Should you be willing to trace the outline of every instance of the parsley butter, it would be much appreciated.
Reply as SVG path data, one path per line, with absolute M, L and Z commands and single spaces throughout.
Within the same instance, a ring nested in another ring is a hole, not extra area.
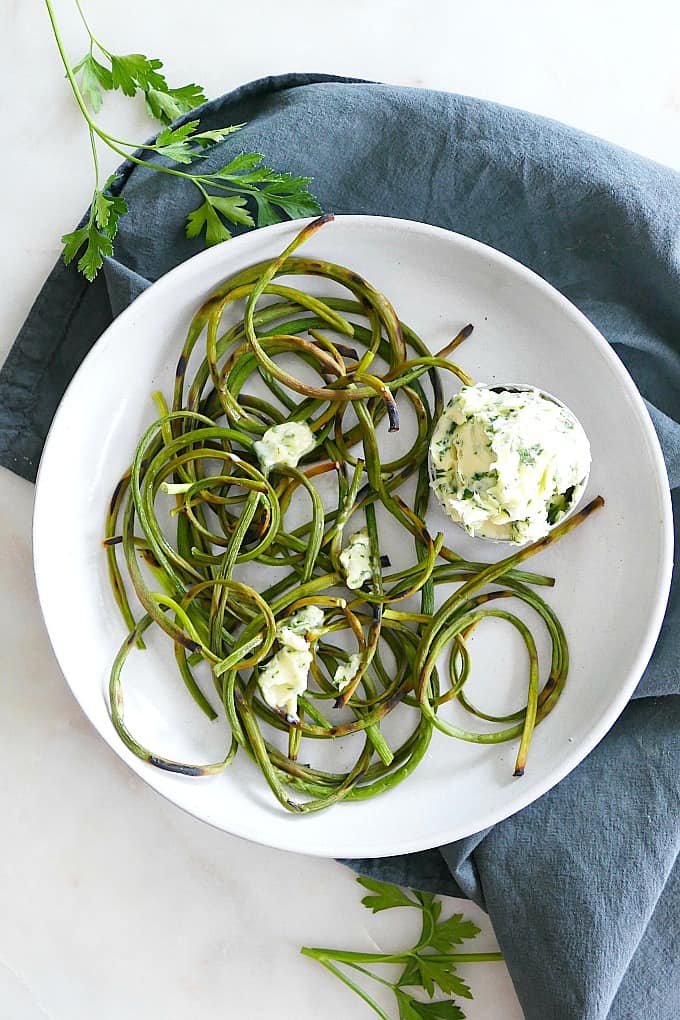
M 276 635 L 280 650 L 259 670 L 258 681 L 265 702 L 271 707 L 292 719 L 297 719 L 297 697 L 307 689 L 308 672 L 312 662 L 312 652 L 307 635 L 314 637 L 323 626 L 325 613 L 318 607 L 311 605 L 298 610 L 277 627 Z
M 578 502 L 587 481 L 591 459 L 589 442 L 581 425 L 568 408 L 538 389 L 527 387 L 491 387 L 480 384 L 462 388 L 446 407 L 435 427 L 430 446 L 431 486 L 447 514 L 473 536 L 522 544 L 540 539 Z
M 347 662 L 343 662 L 339 664 L 334 674 L 333 682 L 341 692 L 353 681 L 361 665 L 361 655 L 357 653 L 353 653 L 349 657 Z
M 296 467 L 301 457 L 310 452 L 316 445 L 313 433 L 306 423 L 291 421 L 273 426 L 267 429 L 260 440 L 254 443 L 254 449 L 262 467 L 266 471 L 273 467 L 281 466 Z
M 339 559 L 344 572 L 347 587 L 353 590 L 361 587 L 365 582 L 371 578 L 370 549 L 367 531 L 362 529 L 351 536 L 346 546 L 340 554 Z

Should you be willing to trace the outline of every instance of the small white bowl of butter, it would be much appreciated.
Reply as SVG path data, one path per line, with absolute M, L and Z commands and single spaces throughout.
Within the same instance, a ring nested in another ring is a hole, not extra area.
M 541 538 L 578 505 L 588 481 L 591 459 L 589 442 L 581 424 L 570 409 L 553 395 L 536 387 L 521 384 L 463 386 L 449 402 L 435 425 L 429 449 L 430 484 L 445 513 L 472 536 L 494 541 L 523 545 Z

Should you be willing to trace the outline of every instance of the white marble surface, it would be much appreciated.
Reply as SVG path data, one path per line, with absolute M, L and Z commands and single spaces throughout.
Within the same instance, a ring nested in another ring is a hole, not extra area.
M 352 947 L 397 945 L 410 935 L 409 918 L 373 918 L 361 907 L 351 874 L 333 862 L 278 853 L 225 836 L 178 812 L 130 774 L 94 733 L 65 688 L 43 628 L 32 581 L 30 538 L 32 486 L 0 468 L 0 789 L 2 796 L 0 889 L 0 1020 L 142 1020 L 211 1020 L 228 1016 L 314 1020 L 321 1015 L 351 1019 L 369 1015 L 365 1005 L 297 951 L 302 943 Z M 642 7 L 627 0 L 577 0 L 560 6 L 525 0 L 466 5 L 444 0 L 262 0 L 253 6 L 198 0 L 189 8 L 178 0 L 119 0 L 114 7 L 93 1 L 86 4 L 97 29 L 114 51 L 140 50 L 164 58 L 171 81 L 200 80 L 213 95 L 260 75 L 312 69 L 469 93 L 556 117 L 680 168 L 680 72 L 676 57 L 680 10 L 674 0 L 650 0 Z M 58 237 L 78 220 L 91 188 L 86 137 L 63 80 L 42 3 L 2 0 L 3 33 L 0 48 L 7 154 L 2 162 L 3 230 L 0 239 L 0 360 L 5 354 L 59 250 Z M 476 999 L 465 1007 L 470 1020 L 521 1020 L 522 1014 L 503 964 L 467 968 Z M 127 134 L 140 138 L 149 133 L 143 114 L 116 99 L 107 102 L 107 118 L 120 117 Z M 82 50 L 71 0 L 56 0 L 57 12 L 75 60 Z M 456 904 L 481 923 L 480 949 L 495 947 L 488 919 L 468 903 Z M 104 156 L 104 167 L 112 169 L 117 159 Z

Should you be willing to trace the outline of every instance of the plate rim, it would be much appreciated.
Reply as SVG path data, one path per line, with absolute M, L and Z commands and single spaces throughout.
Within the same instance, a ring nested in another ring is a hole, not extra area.
M 500 250 L 456 231 L 419 221 L 395 217 L 360 214 L 336 214 L 334 220 L 358 227 L 370 223 L 452 240 L 461 247 L 479 251 L 528 280 L 558 303 L 587 333 L 613 369 L 636 410 L 638 421 L 644 432 L 659 485 L 662 512 L 659 566 L 659 579 L 644 638 L 629 669 L 627 682 L 621 685 L 593 729 L 575 747 L 571 754 L 564 754 L 549 774 L 549 781 L 541 781 L 527 795 L 514 798 L 508 811 L 491 810 L 480 818 L 476 833 L 519 812 L 557 785 L 592 752 L 622 714 L 649 663 L 663 623 L 672 581 L 674 536 L 670 488 L 662 450 L 647 407 L 630 373 L 599 329 L 563 293 L 536 272 Z M 71 694 L 90 724 L 120 760 L 133 770 L 147 786 L 178 809 L 227 834 L 276 849 L 327 858 L 379 858 L 427 850 L 474 834 L 458 831 L 452 823 L 424 839 L 406 838 L 388 849 L 368 851 L 349 841 L 345 846 L 300 848 L 300 837 L 288 839 L 288 833 L 304 832 L 303 820 L 298 828 L 285 829 L 281 838 L 260 838 L 231 821 L 229 829 L 174 799 L 153 783 L 153 772 L 124 746 L 112 729 L 105 733 L 83 706 L 62 663 L 48 620 L 47 594 L 40 580 L 47 573 L 41 540 L 42 505 L 50 502 L 41 483 L 58 427 L 78 378 L 91 360 L 101 356 L 115 330 L 164 288 L 172 286 L 175 278 L 200 263 L 217 261 L 223 248 L 219 245 L 199 252 L 174 267 L 151 284 L 115 317 L 93 344 L 74 373 L 58 405 L 46 437 L 36 477 L 32 523 L 32 565 L 40 609 L 53 653 Z M 310 217 L 300 220 L 288 220 L 239 235 L 229 242 L 228 252 L 238 245 L 246 260 L 249 247 L 255 247 L 265 233 L 269 239 L 298 230 L 317 217 Z

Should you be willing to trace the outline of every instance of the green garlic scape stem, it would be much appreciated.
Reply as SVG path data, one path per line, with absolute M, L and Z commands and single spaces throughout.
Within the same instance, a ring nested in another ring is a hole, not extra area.
M 195 313 L 177 363 L 172 408 L 156 393 L 159 416 L 140 439 L 131 466 L 115 488 L 107 514 L 105 545 L 112 590 L 128 632 L 111 673 L 110 702 L 113 725 L 132 752 L 156 767 L 199 777 L 221 771 L 242 751 L 259 770 L 278 804 L 300 816 L 340 803 L 374 797 L 405 781 L 423 760 L 435 731 L 469 743 L 488 744 L 519 740 L 514 775 L 524 774 L 535 727 L 554 709 L 567 680 L 569 657 L 566 636 L 553 610 L 534 590 L 553 579 L 518 569 L 525 560 L 563 538 L 603 503 L 600 497 L 553 529 L 547 537 L 492 564 L 463 560 L 427 529 L 427 457 L 432 431 L 443 406 L 441 367 L 466 382 L 470 377 L 454 364 L 430 355 L 424 342 L 398 318 L 388 300 L 353 270 L 295 252 L 333 217 L 328 215 L 306 224 L 280 256 L 247 268 L 223 282 Z M 194 702 L 212 720 L 218 704 L 227 721 L 224 759 L 206 766 L 174 761 L 141 745 L 124 724 L 123 671 L 128 655 L 143 647 L 143 635 L 153 624 L 172 642 L 180 676 Z M 468 695 L 471 633 L 489 619 L 503 620 L 517 631 L 526 649 L 528 671 L 525 703 L 505 716 L 479 710 Z M 280 628 L 310 604 L 323 610 L 323 625 L 303 637 L 312 661 L 296 715 L 264 699 L 259 673 L 283 647 Z M 261 465 L 255 443 L 271 427 L 287 421 L 309 423 L 315 447 L 295 465 Z M 359 588 L 348 590 L 341 553 L 355 533 L 366 529 L 370 568 Z M 527 606 L 547 630 L 552 649 L 546 678 L 541 681 L 535 638 L 528 623 L 497 603 L 513 599 Z M 393 571 L 381 547 L 381 521 L 388 515 L 413 553 L 409 565 Z M 276 281 L 281 276 L 312 276 L 346 288 L 350 297 L 321 298 Z M 334 770 L 313 765 L 315 741 L 340 741 L 355 752 L 352 762 Z M 389 435 L 409 408 L 416 421 L 416 439 L 405 454 L 393 457 Z M 403 962 L 403 957 L 326 953 L 321 963 Z M 482 721 L 483 729 L 469 729 L 440 711 L 448 703 Z M 398 710 L 411 726 L 398 742 L 389 738 L 385 723 Z M 460 330 L 446 351 L 471 335 L 470 325 Z M 407 499 L 405 483 L 415 476 L 415 495 Z M 443 605 L 434 613 L 436 589 L 444 591 Z M 467 960 L 497 958 L 492 954 L 463 954 Z M 289 524 L 293 505 L 304 523 Z M 139 620 L 132 608 L 135 599 L 145 611 Z M 213 679 L 211 696 L 204 689 L 206 673 Z M 235 312 L 238 301 L 246 301 L 240 320 Z M 418 595 L 419 610 L 404 601 Z

